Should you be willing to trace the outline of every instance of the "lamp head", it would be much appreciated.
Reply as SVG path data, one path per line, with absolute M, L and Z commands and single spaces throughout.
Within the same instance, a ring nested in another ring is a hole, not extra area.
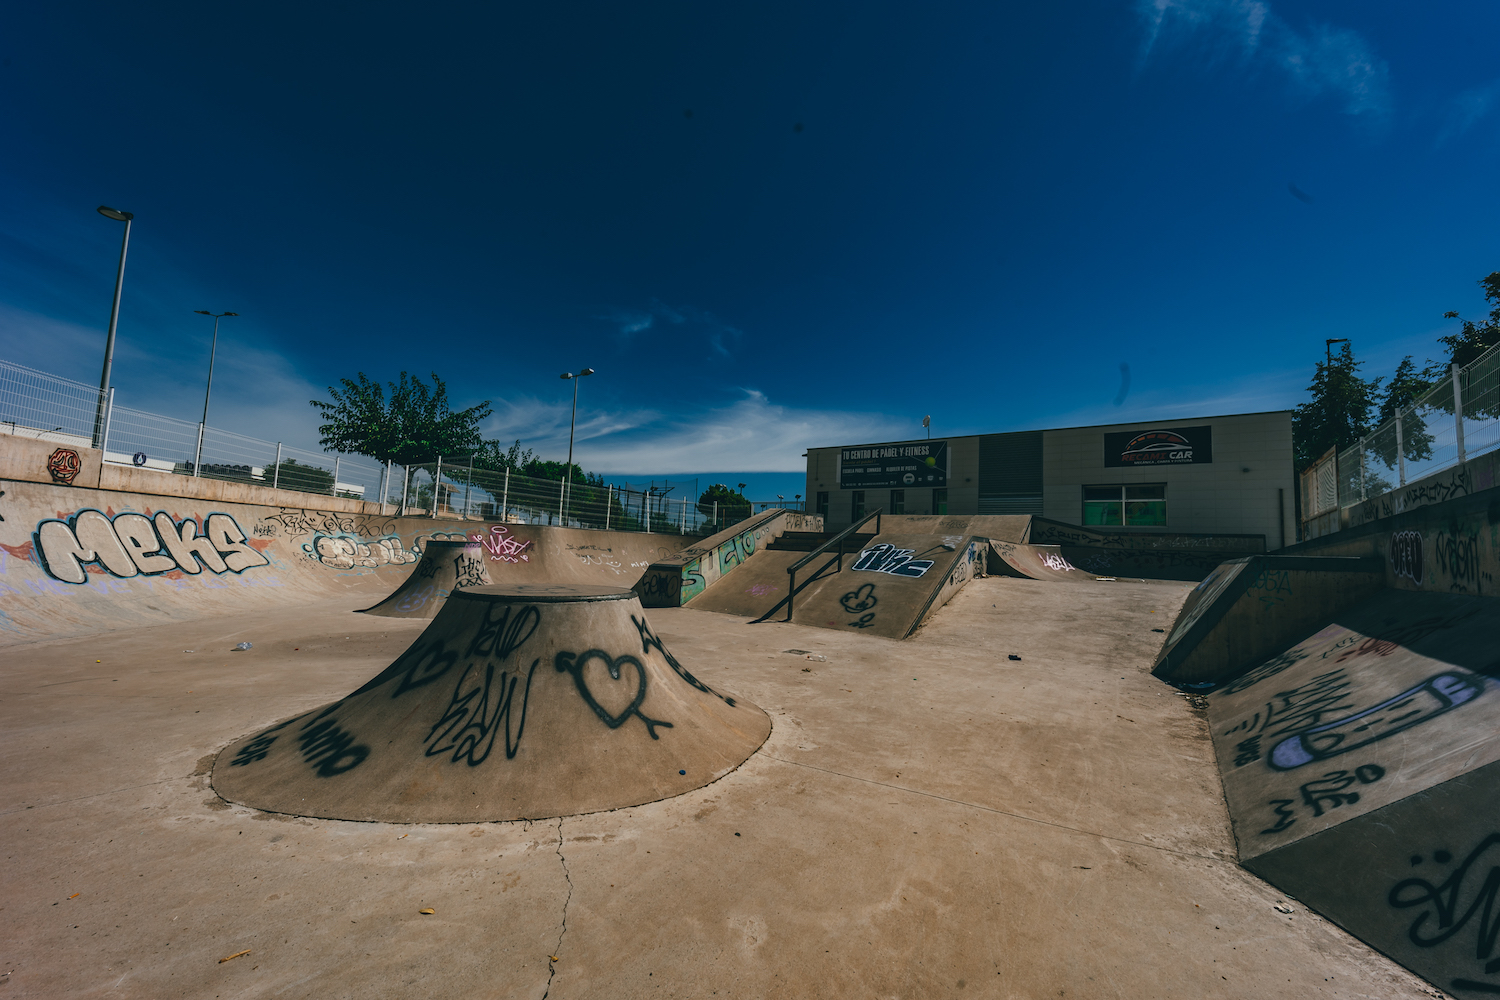
M 595 373 L 595 370 L 591 368 L 585 368 L 579 373 L 579 377 L 590 375 Z
M 220 315 L 224 316 L 238 316 L 239 314 L 235 312 L 226 312 Z
M 213 314 L 208 311 L 204 310 L 194 310 L 195 314 L 210 316 Z
M 133 218 L 133 213 L 114 209 L 107 206 L 100 206 L 96 209 L 100 214 L 117 221 L 130 222 Z

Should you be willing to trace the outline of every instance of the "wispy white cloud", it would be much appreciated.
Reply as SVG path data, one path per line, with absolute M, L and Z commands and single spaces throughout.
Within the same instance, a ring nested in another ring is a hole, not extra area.
M 1211 64 L 1234 62 L 1248 72 L 1272 72 L 1278 74 L 1295 95 L 1308 99 L 1329 96 L 1339 101 L 1346 113 L 1380 120 L 1390 112 L 1389 70 L 1364 37 L 1351 29 L 1319 24 L 1301 32 L 1279 16 L 1262 0 L 1138 0 L 1137 9 L 1145 28 L 1139 58 L 1140 67 L 1169 50 L 1190 49 Z
M 670 334 L 701 337 L 714 353 L 728 358 L 742 336 L 742 331 L 708 311 L 689 306 L 670 306 L 654 298 L 646 308 L 622 307 L 610 307 L 596 314 L 594 318 L 607 322 L 616 327 L 620 336 L 626 338 L 655 329 L 664 331 L 674 327 L 683 328 Z
M 650 410 L 593 413 L 579 421 L 575 439 L 575 460 L 587 470 L 611 476 L 649 477 L 713 469 L 758 472 L 798 471 L 804 468 L 803 454 L 808 447 L 860 441 L 889 440 L 915 436 L 920 429 L 882 414 L 786 407 L 774 404 L 760 391 L 744 388 L 741 398 L 725 406 L 669 415 Z M 570 406 L 531 400 L 514 400 L 501 404 L 484 433 L 505 442 L 519 438 L 523 446 L 551 459 L 566 455 Z
M 1500 78 L 1485 85 L 1461 92 L 1448 104 L 1445 122 L 1436 141 L 1441 144 L 1467 131 L 1500 107 Z

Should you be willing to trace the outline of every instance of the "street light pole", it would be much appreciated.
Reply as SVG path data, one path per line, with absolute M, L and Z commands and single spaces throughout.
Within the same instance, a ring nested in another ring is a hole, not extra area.
M 217 332 L 220 318 L 227 316 L 239 316 L 234 312 L 226 312 L 219 314 L 213 314 L 209 311 L 197 310 L 196 314 L 214 317 L 214 327 L 203 416 L 200 424 L 194 466 L 194 478 L 198 478 L 200 474 L 202 451 L 211 392 L 212 380 L 216 352 Z
M 101 449 L 105 417 L 105 408 L 111 380 L 113 355 L 115 345 L 117 325 L 130 232 L 133 213 L 113 209 L 106 206 L 99 206 L 97 211 L 108 218 L 125 223 L 118 266 L 117 279 L 112 303 L 102 375 L 99 401 L 92 440 L 92 447 Z
M 1349 338 L 1331 338 L 1325 340 L 1325 349 L 1327 369 L 1331 369 L 1331 347 L 1332 343 L 1349 343 Z
M 576 418 L 578 387 L 578 379 L 596 373 L 593 368 L 584 368 L 577 374 L 566 372 L 561 374 L 560 378 L 566 380 L 574 380 L 573 391 L 572 417 L 570 423 L 570 433 L 568 463 L 564 472 L 563 483 L 560 490 L 559 513 L 559 522 L 565 525 L 565 507 L 570 488 Z

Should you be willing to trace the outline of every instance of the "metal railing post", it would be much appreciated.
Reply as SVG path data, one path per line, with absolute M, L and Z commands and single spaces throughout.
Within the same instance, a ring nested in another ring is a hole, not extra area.
M 436 459 L 436 470 L 434 475 L 432 508 L 431 513 L 431 518 L 436 519 L 439 502 L 441 483 L 440 484 L 441 468 L 441 454 Z
M 1358 440 L 1359 453 L 1360 485 L 1360 499 L 1363 503 L 1367 498 L 1366 491 L 1366 456 L 1365 439 L 1362 435 Z
M 472 453 L 466 482 L 465 497 L 463 511 L 463 518 L 467 519 L 470 506 L 470 499 L 472 483 L 472 476 L 475 457 Z
M 1461 394 L 1460 371 L 1458 364 L 1454 363 L 1450 366 L 1453 389 L 1456 438 L 1457 462 L 1461 464 L 1466 461 L 1463 421 L 1463 411 Z
M 338 496 L 338 484 L 341 460 L 341 456 L 336 456 L 332 487 L 331 490 L 331 495 Z
M 277 449 L 274 469 L 273 474 L 273 488 L 279 488 L 279 479 L 280 467 L 282 459 L 282 442 L 277 442 Z
M 101 463 L 107 460 L 106 450 L 111 427 L 115 389 L 112 385 L 108 390 L 105 417 L 100 448 L 101 452 Z
M 1406 480 L 1402 418 L 1399 409 L 1395 412 L 1395 430 L 1399 485 L 1404 487 Z
M 649 490 L 643 493 L 643 509 L 646 533 L 651 533 L 650 520 L 650 507 L 649 500 L 651 495 Z
M 193 477 L 198 479 L 200 476 L 201 461 L 205 429 L 205 424 L 200 421 L 198 425 L 197 443 L 196 444 Z
M 611 483 L 607 488 L 605 515 L 605 530 L 609 529 L 611 510 L 612 512 L 612 495 L 613 487 Z
M 508 521 L 508 496 L 509 482 L 511 470 L 508 466 L 505 471 L 505 476 L 502 501 L 501 515 L 500 520 L 504 521 Z

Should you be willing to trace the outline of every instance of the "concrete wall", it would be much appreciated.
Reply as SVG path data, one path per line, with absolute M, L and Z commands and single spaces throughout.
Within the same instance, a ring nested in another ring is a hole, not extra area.
M 360 500 L 272 488 L 252 484 L 191 477 L 152 469 L 103 463 L 100 450 L 13 435 L 0 435 L 0 479 L 86 488 L 95 488 L 160 497 L 177 497 L 224 503 L 240 503 L 271 506 L 301 507 L 314 505 L 322 510 L 358 514 L 390 514 L 395 506 Z M 60 451 L 78 455 L 79 472 L 70 479 L 56 477 L 48 466 L 52 456 Z
M 1264 535 L 1268 551 L 1295 542 L 1294 481 L 1290 410 L 1217 417 L 1190 418 L 1044 431 L 1043 439 L 1044 516 L 1079 525 L 1083 516 L 1082 487 L 1098 485 L 1167 483 L 1167 526 L 1162 529 L 1140 528 L 1131 530 Z M 1205 464 L 1132 468 L 1105 468 L 1103 434 L 1162 426 L 1202 426 L 1212 427 L 1213 462 Z M 1282 542 L 1283 517 L 1286 536 Z
M 261 608 L 342 600 L 353 610 L 374 604 L 404 583 L 430 541 L 469 541 L 481 548 L 494 583 L 595 583 L 626 588 L 633 585 L 649 565 L 672 554 L 685 539 L 676 536 L 346 512 L 326 503 L 334 498 L 289 492 L 290 503 L 252 504 L 0 479 L 0 646 Z M 186 477 L 162 476 L 159 481 L 181 481 Z

